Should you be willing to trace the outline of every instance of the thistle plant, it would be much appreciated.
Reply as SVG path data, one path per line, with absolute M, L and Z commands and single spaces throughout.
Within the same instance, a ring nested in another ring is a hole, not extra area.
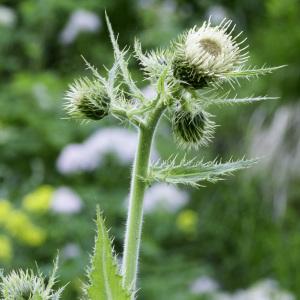
M 226 86 L 233 88 L 239 79 L 255 77 L 270 73 L 280 67 L 251 68 L 246 66 L 248 55 L 245 39 L 240 41 L 240 34 L 233 35 L 235 28 L 230 20 L 224 20 L 217 26 L 213 27 L 209 21 L 204 23 L 201 27 L 195 27 L 182 34 L 165 49 L 143 52 L 140 41 L 135 40 L 133 54 L 138 61 L 145 77 L 156 88 L 157 96 L 147 100 L 132 77 L 128 68 L 128 50 L 120 49 L 108 18 L 106 19 L 114 52 L 115 63 L 105 76 L 101 76 L 97 69 L 87 62 L 87 66 L 91 71 L 92 79 L 80 79 L 71 85 L 66 95 L 66 108 L 71 116 L 81 116 L 86 119 L 99 120 L 108 114 L 131 124 L 138 130 L 138 143 L 132 173 L 122 266 L 119 266 L 112 251 L 107 232 L 104 226 L 102 217 L 98 212 L 98 235 L 89 275 L 89 282 L 84 289 L 89 299 L 135 299 L 136 285 L 143 218 L 143 199 L 146 188 L 155 181 L 166 182 L 170 184 L 184 184 L 197 187 L 204 181 L 214 182 L 235 171 L 253 166 L 257 159 L 243 159 L 222 163 L 217 161 L 205 162 L 200 158 L 177 160 L 176 154 L 166 161 L 158 162 L 150 162 L 150 153 L 156 130 L 162 117 L 167 115 L 172 121 L 172 129 L 176 142 L 183 147 L 194 148 L 207 144 L 212 140 L 215 124 L 209 111 L 210 106 L 244 103 L 273 99 L 273 97 L 227 98 L 228 94 L 223 92 Z
M 65 107 L 70 116 L 81 120 L 99 121 L 105 117 L 112 116 L 124 123 L 132 124 L 138 132 L 138 142 L 132 172 L 122 265 L 118 263 L 101 213 L 97 211 L 97 234 L 94 251 L 88 271 L 88 281 L 84 286 L 84 299 L 97 300 L 132 300 L 137 297 L 136 286 L 143 219 L 143 201 L 145 190 L 154 182 L 165 182 L 169 184 L 181 184 L 198 187 L 205 181 L 215 182 L 236 171 L 251 167 L 258 159 L 242 159 L 223 162 L 215 160 L 206 162 L 200 157 L 179 160 L 175 152 L 167 161 L 150 162 L 151 148 L 159 122 L 165 115 L 171 122 L 171 126 L 176 143 L 179 147 L 196 149 L 211 142 L 216 126 L 209 111 L 212 106 L 240 104 L 275 99 L 274 97 L 263 96 L 246 98 L 228 97 L 229 93 L 241 79 L 249 79 L 270 73 L 280 67 L 265 67 L 259 68 L 247 66 L 248 55 L 246 42 L 241 37 L 241 33 L 235 35 L 235 27 L 230 20 L 225 20 L 215 27 L 209 21 L 200 26 L 188 30 L 173 41 L 164 49 L 143 52 L 141 44 L 137 39 L 134 43 L 133 55 L 138 61 L 144 76 L 156 90 L 156 96 L 152 99 L 147 99 L 132 77 L 128 68 L 129 58 L 129 49 L 120 49 L 108 17 L 106 16 L 107 23 L 114 52 L 115 61 L 112 67 L 106 70 L 105 76 L 101 75 L 96 68 L 85 60 L 87 67 L 91 72 L 90 78 L 80 78 L 70 85 L 65 97 L 66 101 Z M 10 277 L 32 278 L 31 273 L 21 273 Z M 3 287 L 13 280 L 3 279 Z M 2 291 L 3 299 L 16 299 L 7 297 Z M 48 296 L 40 299 L 56 299 Z M 37 299 L 31 297 L 24 299 Z

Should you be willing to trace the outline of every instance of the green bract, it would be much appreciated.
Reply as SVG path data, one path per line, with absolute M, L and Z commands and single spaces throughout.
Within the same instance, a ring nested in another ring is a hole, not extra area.
M 212 81 L 213 77 L 207 75 L 202 72 L 198 72 L 197 68 L 193 65 L 188 63 L 183 59 L 180 57 L 176 57 L 172 63 L 173 74 L 175 78 L 179 80 L 182 86 L 187 87 L 191 87 L 195 89 L 199 89 L 202 88 L 207 87 L 210 82 Z

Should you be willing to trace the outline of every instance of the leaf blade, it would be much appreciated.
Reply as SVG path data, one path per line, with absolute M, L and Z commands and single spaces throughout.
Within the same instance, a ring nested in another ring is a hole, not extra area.
M 88 272 L 89 283 L 84 292 L 86 293 L 90 300 L 129 300 L 134 299 L 132 295 L 122 287 L 122 278 L 120 274 L 115 255 L 114 255 L 109 236 L 104 224 L 104 220 L 98 209 L 96 222 L 97 226 L 97 235 L 95 241 L 95 246 L 93 255 L 91 261 L 91 265 Z
M 165 162 L 151 166 L 147 180 L 151 182 L 156 181 L 164 182 L 172 184 L 182 184 L 189 185 L 195 187 L 199 187 L 201 182 L 206 181 L 211 182 L 215 182 L 222 179 L 236 171 L 251 167 L 253 165 L 259 160 L 256 159 L 250 159 L 248 160 L 242 159 L 235 161 L 231 160 L 225 163 L 217 162 L 216 160 L 209 162 L 204 163 L 203 161 L 199 162 L 195 162 L 195 159 L 189 160 L 184 159 L 177 165 L 175 161 L 175 157 Z
M 252 67 L 254 68 L 248 67 L 250 68 L 243 68 L 236 70 L 225 72 L 224 74 L 220 75 L 221 78 L 228 79 L 233 79 L 244 78 L 248 79 L 251 77 L 257 77 L 268 74 L 272 73 L 272 72 L 285 67 L 288 65 L 280 65 L 282 66 L 270 67 L 264 67 L 264 66 L 260 68 Z
M 118 44 L 117 39 L 114 34 L 110 21 L 106 12 L 105 11 L 105 16 L 107 25 L 109 32 L 109 34 L 113 48 L 116 60 L 117 62 L 118 60 L 119 65 L 124 81 L 130 90 L 133 96 L 139 99 L 143 102 L 144 102 L 144 98 L 143 94 L 137 86 L 132 78 L 128 69 L 128 64 L 126 60 L 125 61 L 124 56 L 127 51 L 121 51 Z
M 231 98 L 227 98 L 221 99 L 223 98 L 215 99 L 209 99 L 206 104 L 206 106 L 217 105 L 221 105 L 219 106 L 225 105 L 244 104 L 249 104 L 255 102 L 261 102 L 271 100 L 275 100 L 279 99 L 278 97 L 260 96 L 256 96 L 258 97 L 254 97 L 238 98 L 237 97 Z

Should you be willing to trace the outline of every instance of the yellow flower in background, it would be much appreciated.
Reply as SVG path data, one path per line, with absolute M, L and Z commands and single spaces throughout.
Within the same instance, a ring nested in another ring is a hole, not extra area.
M 41 186 L 31 193 L 30 193 L 23 198 L 23 200 L 22 204 L 25 210 L 35 213 L 40 214 L 47 212 L 50 206 L 52 197 L 54 191 L 53 187 L 52 187 L 48 185 L 43 185 Z
M 185 233 L 189 234 L 193 234 L 196 232 L 198 220 L 198 216 L 196 212 L 192 210 L 188 209 L 187 210 L 183 210 L 178 216 L 176 220 L 176 224 L 179 230 L 180 230 Z
M 31 225 L 25 229 L 20 237 L 21 240 L 25 243 L 30 246 L 35 247 L 42 245 L 45 242 L 46 238 L 46 232 L 40 228 L 33 225 Z
M 7 200 L 2 199 L 1 201 L 0 199 L 0 224 L 1 224 L 5 223 L 8 218 L 9 215 L 12 210 L 12 207 L 9 201 Z
M 33 224 L 29 216 L 23 211 L 14 209 L 8 200 L 0 200 L 0 222 L 10 235 L 28 245 L 33 247 L 42 245 L 46 238 L 46 232 L 42 229 Z M 23 201 L 23 205 L 29 210 L 33 212 L 45 212 L 49 207 L 53 191 L 52 187 L 46 186 L 42 186 L 34 192 L 26 196 Z M 6 259 L 8 260 L 11 255 L 11 245 L 9 240 L 5 235 L 0 235 L 0 261 Z
M 11 260 L 12 256 L 12 246 L 10 240 L 4 235 L 0 235 L 0 261 L 5 262 L 7 262 Z
M 41 229 L 33 224 L 28 216 L 24 212 L 15 210 L 10 213 L 10 217 L 7 220 L 5 225 L 8 232 L 19 240 L 31 246 L 40 246 L 45 241 L 46 237 L 46 232 Z
M 18 236 L 23 234 L 24 229 L 31 225 L 31 222 L 28 216 L 24 213 L 22 211 L 14 210 L 9 214 L 9 218 L 6 219 L 5 225 L 6 229 L 14 236 Z

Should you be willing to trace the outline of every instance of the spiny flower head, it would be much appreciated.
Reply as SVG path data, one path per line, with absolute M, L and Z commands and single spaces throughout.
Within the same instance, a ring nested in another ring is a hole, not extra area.
M 5 276 L 2 273 L 1 276 L 0 291 L 1 299 L 6 300 L 56 300 L 60 299 L 61 289 L 56 292 L 52 290 L 52 286 L 54 283 L 54 277 L 50 278 L 48 285 L 45 284 L 44 279 L 42 275 L 34 275 L 33 271 L 26 270 L 26 271 L 21 270 L 19 271 L 12 271 L 9 275 Z
M 108 114 L 110 106 L 110 100 L 102 83 L 97 80 L 91 80 L 85 77 L 75 81 L 75 82 L 69 86 L 69 90 L 66 92 L 65 99 L 68 101 L 65 107 L 69 115 L 79 118 L 95 120 L 99 120 L 103 118 Z
M 239 42 L 236 41 L 240 33 L 235 38 L 231 35 L 234 29 L 234 25 L 229 32 L 227 32 L 233 22 L 223 20 L 218 26 L 212 27 L 210 21 L 204 23 L 200 28 L 194 27 L 186 33 L 181 36 L 175 46 L 175 54 L 172 65 L 174 77 L 180 81 L 182 85 L 191 87 L 195 89 L 203 88 L 219 78 L 224 76 L 225 73 L 236 69 L 245 63 L 247 59 L 247 52 L 243 51 L 248 47 L 241 48 L 241 44 L 245 41 Z
M 209 118 L 209 114 L 203 110 L 197 109 L 188 109 L 190 108 L 180 106 L 174 113 L 172 122 L 173 126 L 173 132 L 176 139 L 182 145 L 188 147 L 196 147 L 201 145 L 205 145 L 211 140 L 214 130 L 215 124 Z

